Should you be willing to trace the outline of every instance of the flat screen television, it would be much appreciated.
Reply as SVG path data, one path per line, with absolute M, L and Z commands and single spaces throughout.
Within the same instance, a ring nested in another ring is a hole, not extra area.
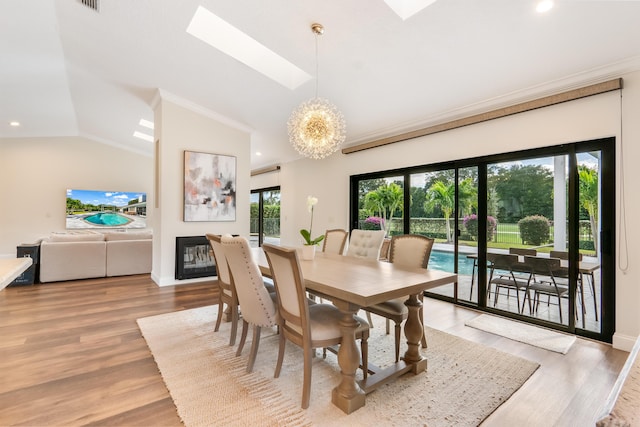
M 146 228 L 146 193 L 140 192 L 105 191 L 94 190 L 66 189 L 66 229 L 135 229 Z

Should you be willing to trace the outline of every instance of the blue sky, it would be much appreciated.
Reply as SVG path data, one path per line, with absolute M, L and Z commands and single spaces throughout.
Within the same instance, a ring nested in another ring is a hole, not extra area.
M 125 192 L 103 191 L 87 190 L 67 189 L 67 198 L 70 198 L 79 200 L 84 204 L 88 204 L 99 205 L 103 204 L 107 205 L 126 206 L 130 200 L 137 199 L 146 194 L 142 192 Z

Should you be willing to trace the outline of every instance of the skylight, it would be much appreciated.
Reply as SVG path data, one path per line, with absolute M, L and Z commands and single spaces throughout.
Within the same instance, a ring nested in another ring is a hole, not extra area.
M 144 140 L 149 142 L 153 142 L 153 136 L 143 133 L 144 132 L 135 131 L 133 134 L 133 136 Z
M 199 5 L 186 31 L 190 34 L 266 76 L 284 86 L 292 90 L 311 79 L 310 75 L 238 29 L 203 7 Z
M 437 0 L 384 0 L 387 5 L 402 19 L 405 20 L 419 12 L 436 1 Z

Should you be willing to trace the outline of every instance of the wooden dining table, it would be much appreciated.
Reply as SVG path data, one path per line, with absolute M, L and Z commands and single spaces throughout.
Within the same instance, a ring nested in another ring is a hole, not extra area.
M 419 348 L 423 332 L 422 322 L 419 317 L 422 304 L 419 297 L 425 290 L 457 281 L 457 274 L 420 268 L 412 269 L 403 268 L 385 261 L 369 260 L 319 252 L 312 261 L 299 258 L 306 289 L 322 297 L 330 300 L 343 313 L 342 326 L 342 341 L 338 351 L 338 361 L 341 371 L 341 382 L 332 390 L 332 402 L 346 413 L 350 413 L 365 405 L 366 394 L 374 390 L 381 385 L 409 372 L 416 374 L 427 370 L 427 359 L 422 356 Z M 356 330 L 358 323 L 354 316 L 360 309 L 393 299 L 407 297 L 408 316 L 404 328 L 408 348 L 401 360 L 383 369 L 370 365 L 370 374 L 366 380 L 357 381 L 355 373 L 360 364 L 360 355 L 356 340 Z M 253 255 L 263 275 L 269 277 L 271 273 L 266 257 L 261 248 L 253 248 Z

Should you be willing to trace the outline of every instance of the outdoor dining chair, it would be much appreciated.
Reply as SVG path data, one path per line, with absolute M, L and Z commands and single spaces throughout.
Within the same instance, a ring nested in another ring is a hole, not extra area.
M 531 297 L 530 292 L 534 291 L 533 306 L 536 311 L 539 305 L 540 295 L 557 296 L 560 322 L 563 323 L 561 298 L 567 296 L 569 289 L 567 281 L 568 275 L 568 268 L 561 266 L 560 258 L 553 258 L 525 256 L 525 264 L 529 267 L 531 275 L 535 274 L 537 278 L 529 280 L 525 289 L 525 299 L 529 299 L 530 314 L 532 311 Z M 523 312 L 524 310 L 524 300 L 523 302 Z

